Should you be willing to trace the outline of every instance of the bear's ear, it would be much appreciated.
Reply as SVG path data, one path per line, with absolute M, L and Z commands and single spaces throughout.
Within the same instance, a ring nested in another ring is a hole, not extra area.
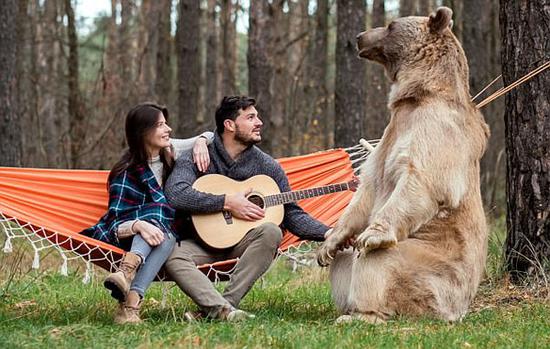
M 439 7 L 436 12 L 437 13 L 432 13 L 429 17 L 428 27 L 432 33 L 440 33 L 446 28 L 452 26 L 452 14 L 453 14 L 452 10 L 446 7 Z

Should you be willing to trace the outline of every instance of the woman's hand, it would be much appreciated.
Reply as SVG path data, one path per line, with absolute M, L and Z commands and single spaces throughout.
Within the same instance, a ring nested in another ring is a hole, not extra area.
M 157 246 L 161 244 L 164 240 L 164 234 L 159 228 L 152 224 L 146 221 L 138 220 L 135 224 L 134 222 L 133 230 L 140 234 L 145 241 L 151 246 Z
M 201 172 L 206 172 L 210 163 L 210 159 L 207 144 L 207 139 L 203 137 L 198 137 L 193 148 L 193 158 L 194 162 L 197 166 L 198 170 Z

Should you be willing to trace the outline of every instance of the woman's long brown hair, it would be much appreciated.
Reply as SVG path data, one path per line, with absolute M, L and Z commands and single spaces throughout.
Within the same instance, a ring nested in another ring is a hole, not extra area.
M 145 143 L 145 137 L 156 127 L 159 120 L 159 111 L 163 114 L 164 118 L 168 121 L 168 109 L 162 106 L 152 103 L 144 103 L 136 106 L 129 111 L 126 117 L 125 126 L 126 141 L 129 148 L 124 153 L 121 158 L 112 168 L 109 174 L 108 181 L 109 186 L 111 181 L 125 171 L 140 165 L 144 166 L 148 166 L 149 155 L 146 150 Z M 160 159 L 163 164 L 163 183 L 165 183 L 174 165 L 173 149 L 162 149 L 160 153 Z

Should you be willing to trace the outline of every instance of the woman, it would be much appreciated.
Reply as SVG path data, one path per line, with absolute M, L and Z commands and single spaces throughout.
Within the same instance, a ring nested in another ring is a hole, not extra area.
M 172 169 L 175 159 L 180 153 L 193 147 L 194 160 L 200 171 L 205 171 L 210 163 L 207 146 L 213 139 L 213 132 L 206 132 L 197 137 L 182 140 L 170 139 L 171 128 L 167 125 L 168 113 L 166 108 L 150 103 L 146 103 L 135 106 L 127 115 L 125 127 L 128 149 L 113 167 L 108 177 L 109 197 L 109 210 L 96 225 L 81 232 L 96 239 L 121 247 L 128 251 L 123 258 L 118 271 L 109 275 L 104 282 L 105 287 L 111 290 L 111 295 L 121 303 L 115 317 L 115 323 L 141 322 L 139 308 L 145 292 L 172 251 L 175 244 L 175 236 L 173 227 L 175 211 L 167 203 L 162 188 Z

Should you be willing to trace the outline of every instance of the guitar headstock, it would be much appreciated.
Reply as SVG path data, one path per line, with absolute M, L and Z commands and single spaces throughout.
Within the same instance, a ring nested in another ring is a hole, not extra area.
M 349 190 L 353 191 L 354 192 L 356 191 L 360 183 L 359 177 L 354 176 L 352 180 L 348 181 L 347 183 Z

